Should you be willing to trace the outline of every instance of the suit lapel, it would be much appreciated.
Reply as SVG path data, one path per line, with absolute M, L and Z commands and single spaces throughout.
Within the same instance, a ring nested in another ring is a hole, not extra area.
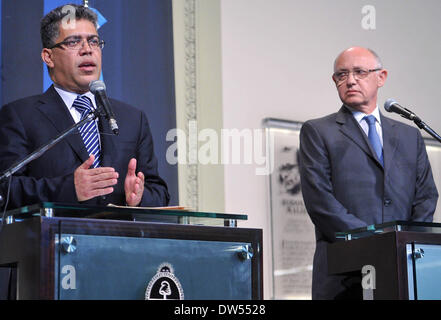
M 370 144 L 368 138 L 358 123 L 353 116 L 350 110 L 343 106 L 342 107 L 337 114 L 336 121 L 340 126 L 340 130 L 345 136 L 351 140 L 365 152 L 369 156 L 381 167 L 383 167 L 377 158 L 375 153 Z
M 61 133 L 74 125 L 74 121 L 63 101 L 52 85 L 40 98 L 41 103 L 38 108 L 48 119 L 51 124 Z M 83 162 L 88 159 L 89 156 L 79 133 L 77 134 L 74 132 L 65 138 L 65 141 L 70 145 L 74 152 L 79 158 Z
M 336 121 L 340 126 L 340 130 L 345 136 L 351 140 L 357 145 L 365 152 L 370 155 L 374 155 L 373 154 L 366 136 L 361 128 L 348 109 L 343 106 L 342 107 L 337 114 Z
M 393 162 L 393 158 L 398 144 L 398 135 L 395 123 L 388 118 L 385 117 L 380 113 L 382 123 L 383 137 L 383 145 L 384 161 L 385 169 L 391 168 Z

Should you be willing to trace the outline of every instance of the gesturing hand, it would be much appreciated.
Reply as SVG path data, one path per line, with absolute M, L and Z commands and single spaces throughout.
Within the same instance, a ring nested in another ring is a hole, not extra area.
M 94 155 L 92 154 L 88 159 L 75 170 L 74 175 L 74 181 L 76 193 L 78 201 L 83 201 L 91 199 L 95 197 L 109 194 L 113 192 L 113 186 L 117 184 L 118 174 L 112 167 L 102 167 L 91 169 L 89 169 L 94 161 Z
M 138 206 L 141 201 L 144 190 L 144 175 L 141 171 L 136 174 L 136 168 L 137 160 L 133 158 L 129 162 L 127 175 L 126 175 L 124 187 L 125 187 L 126 203 L 130 206 Z

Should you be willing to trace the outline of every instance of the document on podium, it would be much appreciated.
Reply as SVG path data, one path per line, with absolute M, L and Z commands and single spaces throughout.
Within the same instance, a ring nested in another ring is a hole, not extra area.
M 155 207 L 137 207 L 127 206 L 123 206 L 112 204 L 108 204 L 109 207 L 123 208 L 138 209 L 143 210 L 150 209 L 169 210 L 191 211 L 193 211 L 191 208 L 182 206 L 173 206 Z

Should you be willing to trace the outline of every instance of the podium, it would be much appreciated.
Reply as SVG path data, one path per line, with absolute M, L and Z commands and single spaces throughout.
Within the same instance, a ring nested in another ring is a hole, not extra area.
M 262 247 L 262 229 L 237 228 L 237 221 L 246 220 L 246 215 L 194 212 L 175 210 L 85 206 L 54 203 L 42 203 L 7 212 L 7 222 L 0 234 L 0 267 L 16 267 L 17 279 L 17 298 L 58 300 L 81 299 L 150 299 L 154 300 L 177 299 L 263 299 Z
M 328 245 L 328 274 L 357 274 L 362 276 L 363 297 L 370 299 L 431 300 L 441 300 L 441 224 L 437 223 L 396 221 L 349 231 L 336 234 L 343 240 Z

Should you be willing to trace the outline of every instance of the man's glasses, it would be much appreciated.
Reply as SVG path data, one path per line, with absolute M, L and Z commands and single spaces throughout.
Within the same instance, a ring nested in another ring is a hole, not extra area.
M 381 68 L 377 68 L 375 69 L 355 69 L 351 71 L 347 71 L 347 70 L 335 72 L 333 75 L 334 80 L 338 83 L 342 83 L 348 79 L 350 73 L 352 73 L 354 77 L 356 80 L 360 80 L 365 78 L 372 72 L 379 71 L 383 69 Z
M 61 42 L 57 43 L 47 49 L 52 49 L 57 47 L 61 48 L 65 48 L 73 50 L 78 50 L 82 48 L 84 43 L 84 39 L 80 37 L 70 37 Z M 88 44 L 91 49 L 99 49 L 97 48 L 103 49 L 105 42 L 106 41 L 102 40 L 97 36 L 92 36 L 86 39 Z

